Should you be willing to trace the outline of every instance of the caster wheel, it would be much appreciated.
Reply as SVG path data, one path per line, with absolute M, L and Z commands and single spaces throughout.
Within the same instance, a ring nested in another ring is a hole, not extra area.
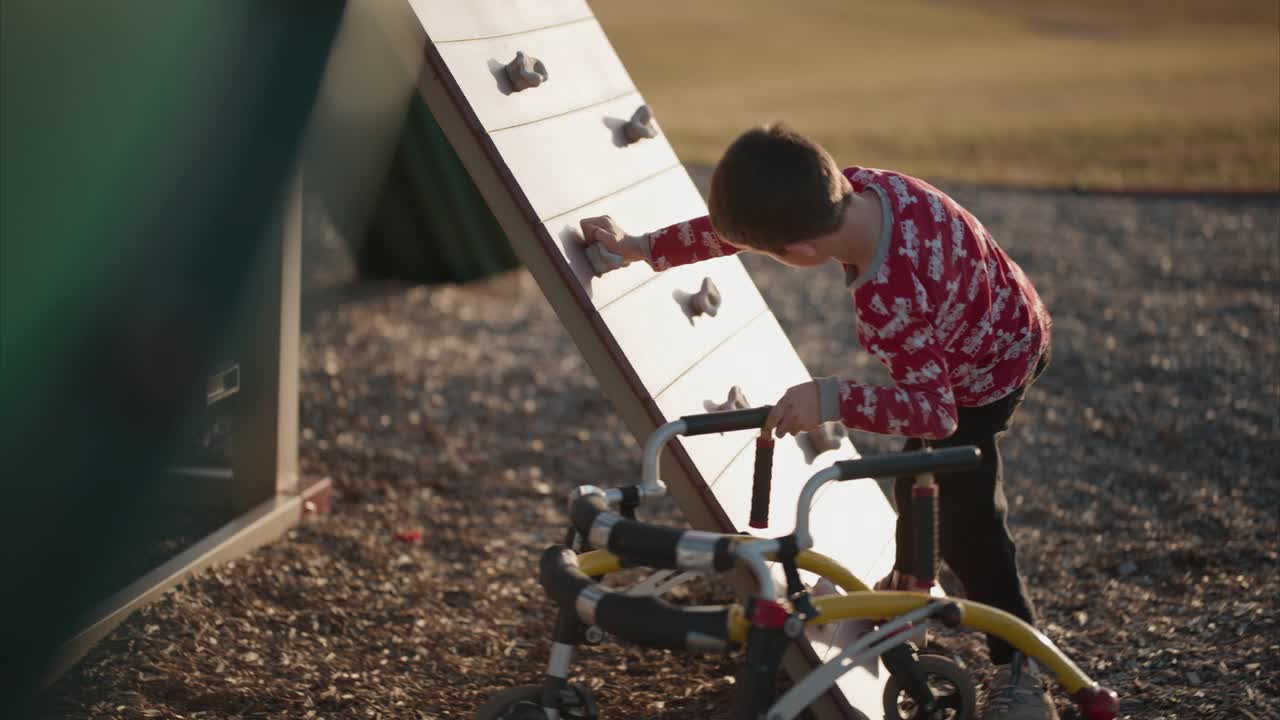
M 954 660 L 938 655 L 919 655 L 916 666 L 923 673 L 937 705 L 932 713 L 923 713 L 896 678 L 891 676 L 886 684 L 883 696 L 884 711 L 886 720 L 973 720 L 976 716 L 976 689 L 968 672 Z
M 548 716 L 539 702 L 542 690 L 541 686 L 521 686 L 501 691 L 490 699 L 476 711 L 475 720 L 547 720 Z M 587 689 L 577 684 L 572 684 L 561 693 L 559 717 L 565 720 L 598 720 L 598 710 L 593 696 Z

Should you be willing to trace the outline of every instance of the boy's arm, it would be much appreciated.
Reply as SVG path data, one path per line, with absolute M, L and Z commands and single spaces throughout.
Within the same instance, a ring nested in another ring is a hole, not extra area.
M 644 235 L 634 236 L 626 234 L 610 216 L 583 218 L 580 223 L 587 252 L 597 275 L 642 259 L 657 271 L 712 258 L 730 255 L 739 252 L 737 248 L 719 239 L 706 216 L 671 225 Z
M 851 428 L 875 433 L 933 439 L 943 438 L 953 434 L 957 426 L 957 409 L 945 359 L 938 349 L 931 324 L 920 316 L 902 311 L 900 306 L 877 322 L 878 318 L 869 318 L 875 311 L 859 314 L 869 337 L 874 339 L 867 348 L 889 368 L 896 387 L 875 386 L 836 378 L 817 379 L 820 413 L 823 421 L 839 420 Z
M 702 217 L 671 225 L 649 233 L 643 237 L 647 240 L 648 260 L 653 269 L 661 271 L 672 267 L 734 254 L 739 250 L 726 242 L 722 242 L 712 227 L 708 216 Z
M 877 342 L 871 343 L 870 350 L 889 367 L 897 387 L 880 387 L 832 377 L 820 378 L 793 386 L 776 402 L 763 427 L 765 433 L 781 436 L 815 429 L 825 421 L 839 421 L 851 428 L 873 433 L 935 439 L 950 436 L 957 428 L 957 410 L 944 359 L 936 349 L 930 323 L 900 319 L 876 328 Z

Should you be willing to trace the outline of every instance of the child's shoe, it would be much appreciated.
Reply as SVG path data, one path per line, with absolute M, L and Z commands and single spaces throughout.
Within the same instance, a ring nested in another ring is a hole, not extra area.
M 1056 710 L 1043 682 L 1033 663 L 1027 660 L 1019 653 L 1015 653 L 1010 664 L 1000 666 L 989 690 L 986 707 L 982 715 L 983 720 L 1059 720 Z
M 894 591 L 925 592 L 934 597 L 944 597 L 945 593 L 937 583 L 927 586 L 913 575 L 898 570 L 894 570 L 875 584 L 874 591 Z M 932 642 L 932 634 L 929 630 L 912 645 L 916 647 L 928 647 Z M 876 621 L 877 625 L 884 624 L 889 619 L 880 619 Z

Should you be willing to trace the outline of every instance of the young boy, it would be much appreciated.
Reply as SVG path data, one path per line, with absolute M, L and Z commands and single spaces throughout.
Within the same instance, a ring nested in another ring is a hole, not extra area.
M 742 251 L 763 253 L 790 267 L 812 268 L 834 260 L 841 263 L 854 304 L 859 342 L 889 368 L 895 387 L 879 387 L 839 378 L 820 378 L 790 388 L 776 403 L 764 429 L 779 436 L 813 430 L 825 421 L 838 420 L 853 429 L 908 437 L 904 450 L 974 444 L 982 450 L 983 464 L 975 471 L 939 475 L 941 555 L 963 583 L 967 598 L 999 607 L 1032 623 L 1034 614 L 1017 566 L 1015 546 L 1008 529 L 998 441 L 1028 388 L 1048 364 L 1050 319 L 1032 284 L 975 217 L 942 192 L 920 180 L 894 172 L 863 168 L 840 169 L 825 149 L 777 124 L 747 131 L 730 146 L 712 176 L 708 215 L 638 236 L 628 235 L 606 216 L 581 221 L 586 243 L 599 243 L 625 263 L 642 260 L 659 270 Z M 1000 666 L 984 716 L 989 720 L 1037 720 L 1057 717 L 1035 669 L 1001 640 L 988 637 L 991 659 Z M 910 512 L 898 516 L 895 571 L 880 587 L 924 590 L 908 572 L 912 558 Z M 899 478 L 894 489 L 899 508 L 909 507 L 911 478 Z

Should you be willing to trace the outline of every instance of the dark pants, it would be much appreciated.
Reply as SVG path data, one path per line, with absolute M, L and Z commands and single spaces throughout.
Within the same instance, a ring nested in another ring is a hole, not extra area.
M 1010 421 L 1029 387 L 1043 372 L 1050 359 L 1047 347 L 1031 377 L 1009 396 L 985 406 L 958 408 L 958 428 L 952 436 L 939 440 L 908 439 L 903 451 L 966 445 L 976 445 L 982 452 L 982 463 L 976 470 L 938 475 L 940 528 L 939 547 L 942 558 L 961 581 L 968 599 L 1004 610 L 1030 623 L 1034 623 L 1034 610 L 1017 566 L 1016 549 L 1006 522 L 1008 507 L 1003 485 L 998 439 L 1010 426 Z M 915 478 L 906 477 L 895 480 L 895 496 L 898 507 L 896 569 L 914 574 L 911 505 L 911 489 Z M 1000 639 L 988 635 L 989 653 L 994 664 L 1005 664 L 1011 661 L 1012 648 Z

